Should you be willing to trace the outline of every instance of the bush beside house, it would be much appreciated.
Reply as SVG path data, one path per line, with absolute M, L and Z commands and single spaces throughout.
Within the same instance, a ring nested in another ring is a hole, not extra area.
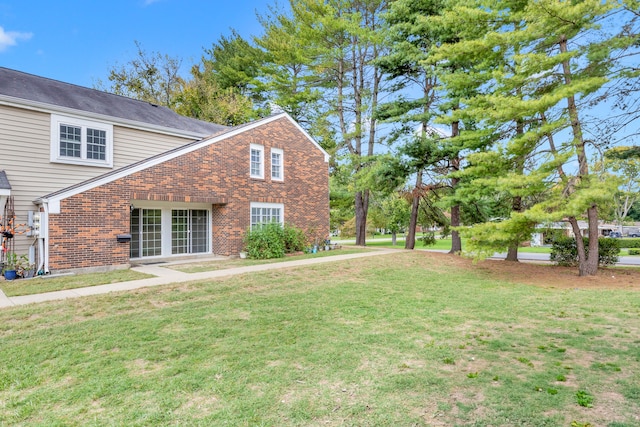
M 310 244 L 310 238 L 307 233 L 300 229 L 288 224 L 283 225 L 276 223 L 262 225 L 264 226 L 249 230 L 245 236 L 245 249 L 249 258 L 256 259 L 265 259 L 280 258 L 285 256 L 285 254 L 303 251 Z

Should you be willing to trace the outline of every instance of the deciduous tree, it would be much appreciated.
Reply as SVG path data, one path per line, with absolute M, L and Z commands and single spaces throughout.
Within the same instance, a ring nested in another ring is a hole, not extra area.
M 100 81 L 94 86 L 98 89 L 172 108 L 176 105 L 176 100 L 182 89 L 184 81 L 180 74 L 182 59 L 157 52 L 148 53 L 143 48 L 141 42 L 135 41 L 136 51 L 136 56 L 124 65 L 114 65 L 109 71 L 108 79 L 110 83 L 106 85 Z

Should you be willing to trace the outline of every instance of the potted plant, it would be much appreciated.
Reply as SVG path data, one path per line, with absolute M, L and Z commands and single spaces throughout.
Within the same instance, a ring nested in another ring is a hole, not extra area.
M 26 255 L 18 256 L 15 252 L 9 251 L 11 252 L 7 252 L 6 257 L 4 268 L 4 275 L 6 280 L 13 280 L 17 278 L 20 271 L 24 269 L 23 264 L 26 259 Z

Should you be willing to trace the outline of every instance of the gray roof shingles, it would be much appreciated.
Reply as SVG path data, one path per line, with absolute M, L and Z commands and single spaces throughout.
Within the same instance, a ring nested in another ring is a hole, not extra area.
M 4 95 L 36 102 L 88 112 L 136 122 L 204 135 L 215 134 L 230 128 L 225 126 L 181 116 L 168 108 L 133 99 L 38 76 L 6 68 L 0 66 L 0 95 Z

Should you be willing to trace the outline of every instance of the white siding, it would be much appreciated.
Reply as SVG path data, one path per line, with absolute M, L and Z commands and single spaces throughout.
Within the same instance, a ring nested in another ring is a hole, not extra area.
M 152 156 L 189 143 L 195 139 L 187 139 L 145 131 L 115 126 L 114 127 L 114 165 L 116 169 L 134 163 Z
M 110 171 L 110 168 L 62 164 L 50 162 L 50 114 L 10 107 L 0 105 L 0 170 L 5 170 L 12 187 L 11 193 L 14 197 L 17 224 L 27 223 L 27 212 L 36 208 L 32 200 Z M 134 129 L 114 126 L 114 170 L 190 142 L 193 140 Z M 19 236 L 16 240 L 16 252 L 25 254 L 33 239 Z

